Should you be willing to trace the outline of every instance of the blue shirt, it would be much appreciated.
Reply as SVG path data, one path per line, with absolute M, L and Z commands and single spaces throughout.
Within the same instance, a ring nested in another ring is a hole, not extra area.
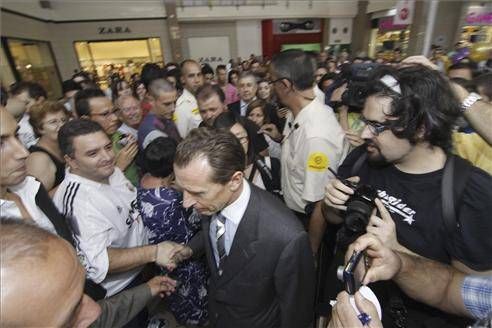
M 475 275 L 465 276 L 461 290 L 464 304 L 466 308 L 472 316 L 478 319 L 484 319 L 492 313 L 492 275 L 481 276 Z

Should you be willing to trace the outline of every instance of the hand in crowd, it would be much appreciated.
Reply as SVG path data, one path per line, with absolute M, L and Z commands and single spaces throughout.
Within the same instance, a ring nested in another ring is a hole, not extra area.
M 283 107 L 277 110 L 277 116 L 282 119 L 283 118 L 287 117 L 286 116 L 289 111 L 290 110 L 286 107 Z
M 168 241 L 159 243 L 157 246 L 156 263 L 157 264 L 164 267 L 169 270 L 174 270 L 180 262 L 184 261 L 192 256 L 192 250 L 187 246 L 172 242 Z
M 375 199 L 377 210 L 375 208 L 370 218 L 367 228 L 366 227 L 367 232 L 372 234 L 379 238 L 383 243 L 385 245 L 395 250 L 398 248 L 399 244 L 396 235 L 396 229 L 395 224 L 391 216 L 388 211 L 383 204 L 380 199 Z M 377 211 L 379 211 L 381 217 L 376 215 Z
M 347 88 L 347 83 L 343 84 L 343 85 L 336 89 L 332 92 L 330 100 L 333 102 L 339 102 L 342 100 L 342 96 L 345 91 Z
M 373 282 L 392 279 L 399 271 L 402 265 L 400 257 L 388 247 L 384 246 L 380 239 L 372 234 L 368 233 L 359 238 L 349 246 L 345 257 L 350 258 L 354 251 L 364 251 L 366 256 L 369 260 L 370 265 L 365 274 L 362 283 L 366 285 Z
M 375 307 L 371 302 L 367 300 L 358 292 L 354 294 L 355 304 L 360 313 L 365 313 L 371 316 L 371 320 L 367 325 L 363 325 L 359 319 L 355 310 L 350 302 L 350 295 L 344 291 L 337 295 L 337 302 L 332 310 L 332 317 L 328 326 L 329 328 L 342 327 L 352 328 L 355 327 L 369 327 L 374 328 L 379 327 L 383 327 Z
M 411 56 L 404 59 L 400 64 L 400 66 L 404 67 L 405 66 L 417 65 L 419 64 L 424 66 L 430 69 L 437 70 L 439 69 L 438 66 L 433 63 L 426 57 L 422 55 L 417 55 L 419 56 Z
M 345 135 L 347 139 L 352 146 L 357 147 L 363 144 L 364 144 L 364 139 L 361 138 L 359 133 L 357 133 L 352 130 L 347 130 L 349 131 L 345 131 Z
M 351 188 L 347 186 L 337 179 L 331 179 L 325 187 L 325 193 L 324 202 L 329 206 L 341 210 L 346 211 L 346 206 L 344 205 L 349 198 L 355 192 Z M 347 180 L 358 183 L 360 179 L 359 177 L 352 177 Z
M 136 156 L 138 152 L 138 146 L 136 140 L 131 136 L 128 137 L 128 142 L 116 155 L 116 166 L 122 170 L 123 171 L 132 163 Z
M 176 285 L 176 281 L 166 276 L 156 276 L 150 280 L 146 283 L 149 287 L 151 292 L 151 294 L 153 297 L 158 295 L 162 298 L 166 296 L 167 295 L 168 296 L 175 291 Z
M 271 124 L 265 124 L 259 129 L 258 133 L 262 133 L 266 134 L 272 138 L 274 140 L 278 142 L 280 141 L 282 136 L 278 129 L 275 125 L 270 123 Z

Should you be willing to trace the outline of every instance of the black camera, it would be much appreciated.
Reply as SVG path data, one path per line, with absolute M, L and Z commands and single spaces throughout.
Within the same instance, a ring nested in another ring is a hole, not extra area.
M 326 91 L 326 103 L 332 107 L 335 108 L 342 104 L 353 108 L 362 108 L 364 104 L 367 84 L 371 79 L 373 72 L 379 65 L 378 63 L 360 63 L 358 64 L 345 64 L 341 66 L 340 72 L 335 80 Z M 332 102 L 330 101 L 333 91 L 339 88 L 347 82 L 347 87 L 343 94 L 342 94 L 340 102 Z
M 346 202 L 347 209 L 345 214 L 344 225 L 348 233 L 352 235 L 361 235 L 365 233 L 372 212 L 376 206 L 374 201 L 377 197 L 377 190 L 369 185 L 361 184 L 357 184 L 347 180 L 343 180 L 341 181 L 355 192 Z

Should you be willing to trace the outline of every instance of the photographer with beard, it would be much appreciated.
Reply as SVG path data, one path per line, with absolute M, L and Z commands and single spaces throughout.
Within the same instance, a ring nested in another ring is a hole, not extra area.
M 336 224 L 345 223 L 339 234 L 350 242 L 366 231 L 376 236 L 387 246 L 396 251 L 411 253 L 443 263 L 448 264 L 465 273 L 489 273 L 492 268 L 492 239 L 488 237 L 492 232 L 492 221 L 489 214 L 492 209 L 492 176 L 450 153 L 452 127 L 460 112 L 460 105 L 446 79 L 437 72 L 416 64 L 396 70 L 386 67 L 378 69 L 366 89 L 362 118 L 366 125 L 361 135 L 366 143 L 352 152 L 338 170 L 338 179 L 331 180 L 326 187 L 324 203 L 317 205 L 327 222 Z M 395 286 L 384 283 L 371 285 L 383 307 L 383 326 L 463 326 L 459 319 L 412 300 Z M 339 180 L 350 177 L 351 182 L 372 186 L 377 196 L 372 213 L 366 213 L 367 225 L 351 236 L 344 217 L 347 203 L 357 188 Z M 453 191 L 452 204 L 455 221 L 450 223 L 449 206 L 444 206 L 449 190 Z M 324 224 L 311 225 L 310 235 L 318 235 Z M 450 180 L 444 174 L 452 174 L 455 186 L 442 183 Z M 335 284 L 329 283 L 335 289 Z

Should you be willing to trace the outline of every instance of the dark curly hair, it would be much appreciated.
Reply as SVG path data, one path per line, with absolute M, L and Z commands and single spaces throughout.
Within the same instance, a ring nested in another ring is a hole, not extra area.
M 422 141 L 427 141 L 433 146 L 437 146 L 449 153 L 452 148 L 452 131 L 456 121 L 460 115 L 460 103 L 455 96 L 447 79 L 441 73 L 420 65 L 417 65 L 396 69 L 384 65 L 375 71 L 366 87 L 365 96 L 383 96 L 392 98 L 390 113 L 385 114 L 396 118 L 390 121 L 391 130 L 395 136 L 409 140 L 412 145 Z M 401 91 L 400 95 L 379 80 L 385 75 L 390 75 L 398 81 Z

